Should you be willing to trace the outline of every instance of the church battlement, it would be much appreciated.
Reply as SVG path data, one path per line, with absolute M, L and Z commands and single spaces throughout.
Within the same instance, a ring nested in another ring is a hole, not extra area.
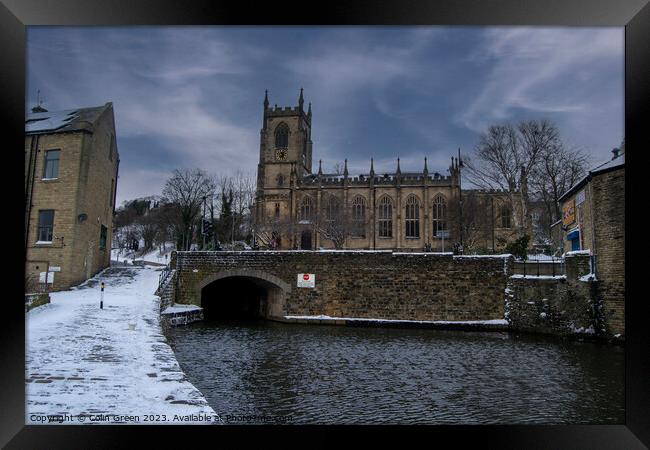
M 427 184 L 433 186 L 449 186 L 452 180 L 451 176 L 436 173 L 432 175 L 414 174 L 405 174 L 400 176 L 399 183 L 400 186 L 406 185 L 410 186 L 423 184 L 426 178 Z M 369 186 L 371 183 L 376 186 L 389 186 L 396 185 L 397 181 L 397 174 L 391 174 L 375 175 L 374 179 L 369 175 L 360 174 L 359 176 L 347 176 L 348 186 Z M 302 184 L 308 186 L 312 185 L 333 186 L 343 185 L 346 179 L 345 175 L 339 174 L 321 174 L 320 179 L 318 174 L 310 174 L 302 178 Z
M 268 117 L 294 116 L 301 114 L 300 108 L 297 106 L 292 107 L 290 106 L 280 107 L 282 106 L 275 105 L 274 107 L 270 107 L 266 109 L 267 118 Z M 304 111 L 302 111 L 302 114 L 304 114 Z

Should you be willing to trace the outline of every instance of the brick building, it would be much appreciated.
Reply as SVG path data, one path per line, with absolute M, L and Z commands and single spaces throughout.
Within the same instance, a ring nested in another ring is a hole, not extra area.
M 611 334 L 624 334 L 625 263 L 625 150 L 623 144 L 621 149 L 613 149 L 614 157 L 609 161 L 594 168 L 580 181 L 559 198 L 562 210 L 562 221 L 555 226 L 560 227 L 564 251 L 588 250 L 592 255 L 592 270 L 599 282 L 599 293 L 603 302 L 605 322 Z
M 112 102 L 103 106 L 51 112 L 39 107 L 33 108 L 25 122 L 25 236 L 26 290 L 43 288 L 46 282 L 49 290 L 61 290 L 82 282 L 109 265 L 112 233 L 112 224 L 118 175 L 119 157 L 116 144 L 114 116 Z
M 429 171 L 425 157 L 422 172 L 402 172 L 398 157 L 394 173 L 376 173 L 371 158 L 368 173 L 356 175 L 349 174 L 346 159 L 342 174 L 323 173 L 320 160 L 315 174 L 313 168 L 311 130 L 312 118 L 311 103 L 305 111 L 303 93 L 301 89 L 297 107 L 269 107 L 268 94 L 264 100 L 255 206 L 255 235 L 259 245 L 282 249 L 302 249 L 325 248 L 417 250 L 429 247 L 435 251 L 451 251 L 453 244 L 466 238 L 477 242 L 484 249 L 497 249 L 523 231 L 519 196 L 493 191 L 461 191 L 461 162 L 452 156 L 447 175 Z M 468 206 L 461 210 L 459 206 L 461 200 Z M 476 219 L 475 223 L 468 220 L 470 216 Z

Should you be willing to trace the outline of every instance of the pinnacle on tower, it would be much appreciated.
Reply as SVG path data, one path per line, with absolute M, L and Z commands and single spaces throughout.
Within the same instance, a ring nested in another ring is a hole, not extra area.
M 400 163 L 400 159 L 398 156 L 397 161 L 397 169 L 396 174 L 401 175 Z
M 347 159 L 345 159 L 344 164 L 344 175 L 347 179 L 349 172 L 348 173 Z
M 302 86 L 300 90 L 299 103 L 299 108 L 301 112 L 303 109 L 304 100 L 303 95 L 303 90 Z
M 318 175 L 321 176 L 322 174 L 322 160 L 319 160 L 319 164 Z
M 374 177 L 375 173 L 374 168 L 374 162 L 372 156 L 371 159 L 371 164 L 370 173 L 370 177 Z
M 310 118 L 312 114 L 311 103 L 310 101 L 308 107 L 308 112 L 307 114 Z
M 425 175 L 429 175 L 428 174 L 427 159 L 425 156 L 424 161 L 424 168 L 423 172 Z
M 266 109 L 267 109 L 269 105 L 268 96 L 268 90 L 265 90 L 264 107 Z

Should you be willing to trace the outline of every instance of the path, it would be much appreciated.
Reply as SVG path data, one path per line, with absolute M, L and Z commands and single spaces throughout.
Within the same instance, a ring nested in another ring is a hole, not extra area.
M 51 294 L 51 303 L 35 309 L 26 314 L 26 423 L 46 423 L 57 420 L 45 415 L 67 415 L 62 422 L 75 424 L 100 419 L 97 423 L 137 422 L 146 424 L 152 419 L 159 423 L 209 423 L 218 417 L 198 390 L 186 379 L 162 333 L 158 319 L 159 299 L 153 293 L 157 286 L 159 271 L 151 268 L 115 267 L 108 269 L 76 288 Z M 105 281 L 104 308 L 99 309 L 100 291 L 99 284 Z M 127 417 L 113 416 L 137 416 L 137 420 Z

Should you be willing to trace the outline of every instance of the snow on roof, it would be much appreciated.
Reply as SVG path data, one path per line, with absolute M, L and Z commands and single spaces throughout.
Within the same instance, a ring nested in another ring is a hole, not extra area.
M 33 113 L 27 114 L 25 125 L 25 131 L 30 132 L 49 131 L 56 130 L 70 124 L 70 122 L 78 116 L 78 110 L 65 110 L 61 111 Z
M 113 105 L 109 102 L 102 106 L 85 108 L 72 109 L 57 111 L 50 111 L 31 113 L 26 114 L 25 119 L 25 132 L 28 134 L 33 134 L 64 131 L 69 131 L 84 130 L 92 132 L 94 128 L 95 123 L 106 109 Z
M 600 164 L 589 171 L 585 177 L 584 177 L 576 183 L 563 194 L 559 197 L 558 201 L 562 201 L 583 185 L 590 180 L 593 175 L 615 169 L 624 167 L 625 163 L 625 155 L 624 153 L 619 156 L 615 158 Z
M 620 167 L 625 165 L 625 153 L 619 156 L 600 165 L 591 170 L 590 173 L 594 174 Z

